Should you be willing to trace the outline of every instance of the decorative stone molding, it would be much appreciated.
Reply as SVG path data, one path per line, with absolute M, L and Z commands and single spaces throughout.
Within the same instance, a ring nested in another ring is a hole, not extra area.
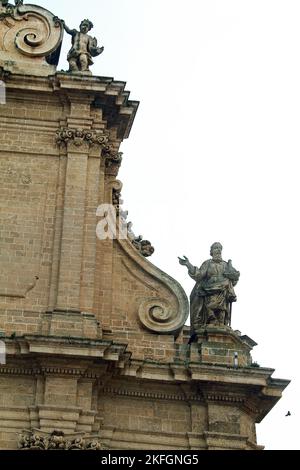
M 23 1 L 17 1 L 15 7 L 7 2 L 1 1 L 0 6 L 0 66 L 2 66 L 7 70 L 27 74 L 46 75 L 50 75 L 55 72 L 58 63 L 61 44 L 63 36 L 63 31 L 62 27 L 59 23 L 54 21 L 54 15 L 47 10 L 37 5 L 23 5 Z
M 136 390 L 132 390 L 107 387 L 103 389 L 103 394 L 131 397 L 146 399 L 159 400 L 182 401 L 204 402 L 202 395 L 198 394 L 193 394 L 183 395 L 179 394 L 159 393 L 153 393 L 144 391 Z
M 63 145 L 67 145 L 70 143 L 74 144 L 77 147 L 79 147 L 86 143 L 90 146 L 97 145 L 103 148 L 107 147 L 109 137 L 107 133 L 101 133 L 93 130 L 83 129 L 76 129 L 62 128 L 56 131 L 56 141 L 59 146 Z
M 102 450 L 102 446 L 98 439 L 91 439 L 90 436 L 80 436 L 74 437 L 71 435 L 67 436 L 63 431 L 55 430 L 50 434 L 43 433 L 39 430 L 35 431 L 24 431 L 19 437 L 18 447 L 22 450 Z
M 103 376 L 100 373 L 99 375 L 87 372 L 85 373 L 80 370 L 69 368 L 70 369 L 60 368 L 48 367 L 36 368 L 28 369 L 20 367 L 20 368 L 16 367 L 12 368 L 13 367 L 0 367 L 0 374 L 4 375 L 33 376 L 56 375 L 61 376 L 61 375 L 65 376 L 69 376 L 87 379 L 97 379 Z
M 225 394 L 215 394 L 207 393 L 209 394 L 204 394 L 205 399 L 208 401 L 220 402 L 239 403 L 244 403 L 245 399 L 244 397 L 233 396 L 223 393 Z

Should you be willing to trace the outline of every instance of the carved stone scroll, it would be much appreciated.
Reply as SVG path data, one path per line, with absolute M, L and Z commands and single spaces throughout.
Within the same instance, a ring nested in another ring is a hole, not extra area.
M 59 58 L 59 54 L 63 36 L 63 30 L 61 24 L 54 21 L 54 16 L 47 10 L 39 6 L 33 5 L 23 5 L 19 3 L 15 6 L 1 2 L 0 7 L 0 66 L 8 71 L 25 74 L 46 76 L 55 73 Z
M 151 283 L 152 295 L 146 296 L 140 301 L 137 314 L 142 325 L 146 329 L 158 334 L 172 334 L 177 335 L 183 327 L 188 316 L 189 312 L 189 307 L 188 300 L 182 287 L 173 279 L 141 256 L 129 240 L 118 240 L 119 245 L 126 254 L 130 260 L 132 268 L 131 269 L 128 263 L 127 268 L 128 271 L 134 270 L 130 274 L 142 283 L 141 273 L 145 273 Z M 157 291 L 157 296 L 152 294 L 154 294 L 153 289 Z M 161 292 L 165 292 L 162 296 Z

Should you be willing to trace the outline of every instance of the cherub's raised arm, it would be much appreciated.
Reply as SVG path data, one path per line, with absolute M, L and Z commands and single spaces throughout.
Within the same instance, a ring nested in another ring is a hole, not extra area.
M 57 17 L 54 17 L 54 21 L 60 23 L 62 25 L 64 29 L 68 34 L 72 35 L 76 34 L 76 30 L 74 29 L 70 29 L 66 24 L 64 20 Z
M 64 20 L 62 20 L 62 24 L 65 30 L 68 34 L 72 35 L 76 34 L 76 30 L 75 29 L 71 29 L 65 24 Z

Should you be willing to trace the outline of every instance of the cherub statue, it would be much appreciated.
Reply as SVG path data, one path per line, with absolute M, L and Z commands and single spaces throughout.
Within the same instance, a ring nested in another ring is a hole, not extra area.
M 56 18 L 54 19 L 60 21 L 66 32 L 72 36 L 72 47 L 68 54 L 67 59 L 69 63 L 69 72 L 89 72 L 89 66 L 94 64 L 93 63 L 92 57 L 96 57 L 102 53 L 104 49 L 104 47 L 99 48 L 97 44 L 97 39 L 87 34 L 93 27 L 93 23 L 89 20 L 85 19 L 81 22 L 79 31 L 75 29 L 71 29 L 66 25 L 64 20 L 59 20 Z

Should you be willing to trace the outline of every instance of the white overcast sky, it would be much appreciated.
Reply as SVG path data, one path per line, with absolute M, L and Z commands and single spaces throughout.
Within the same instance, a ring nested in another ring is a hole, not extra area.
M 157 251 L 151 260 L 181 283 L 189 295 L 194 283 L 177 261 L 177 256 L 185 254 L 197 266 L 209 257 L 209 246 L 216 241 L 222 241 L 224 259 L 231 258 L 235 267 L 241 271 L 241 278 L 236 290 L 238 301 L 233 310 L 233 326 L 258 342 L 252 357 L 262 366 L 275 368 L 274 377 L 292 379 L 281 400 L 257 428 L 258 442 L 270 449 L 300 449 L 300 442 L 297 420 L 299 416 L 299 307 L 295 297 L 300 294 L 299 215 L 300 96 L 300 1 L 294 0 L 87 0 L 83 2 L 67 0 L 31 0 L 65 19 L 70 28 L 77 27 L 83 18 L 89 17 L 95 24 L 93 32 L 105 49 L 104 54 L 95 60 L 92 73 L 125 81 L 133 99 L 141 102 L 130 138 L 122 146 L 124 157 L 120 178 L 124 184 L 123 197 L 136 233 L 152 241 Z M 70 46 L 70 37 L 66 35 L 59 69 L 67 69 L 66 54 Z M 284 417 L 289 409 L 292 417 Z

